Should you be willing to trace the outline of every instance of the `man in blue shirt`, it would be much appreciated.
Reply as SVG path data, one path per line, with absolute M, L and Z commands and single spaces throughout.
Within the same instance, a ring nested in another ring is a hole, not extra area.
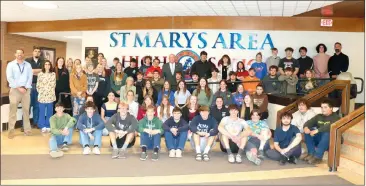
M 15 53 L 16 59 L 8 64 L 6 70 L 6 74 L 7 80 L 9 84 L 10 89 L 9 94 L 10 105 L 9 118 L 9 129 L 8 138 L 10 139 L 14 138 L 14 130 L 15 124 L 17 120 L 17 114 L 18 104 L 21 103 L 22 107 L 24 131 L 25 135 L 31 135 L 31 129 L 29 117 L 30 98 L 30 94 L 32 86 L 32 78 L 33 74 L 31 65 L 28 62 L 24 61 L 24 51 L 21 49 L 17 49 Z

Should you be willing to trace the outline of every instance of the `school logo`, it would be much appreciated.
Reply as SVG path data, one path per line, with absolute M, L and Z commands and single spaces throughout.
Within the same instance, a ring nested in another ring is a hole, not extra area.
M 189 74 L 190 72 L 191 66 L 192 66 L 194 62 L 199 60 L 199 55 L 193 51 L 191 50 L 185 50 L 178 52 L 176 56 L 177 58 L 179 63 L 181 63 L 183 67 L 183 72 L 184 70 L 185 74 Z

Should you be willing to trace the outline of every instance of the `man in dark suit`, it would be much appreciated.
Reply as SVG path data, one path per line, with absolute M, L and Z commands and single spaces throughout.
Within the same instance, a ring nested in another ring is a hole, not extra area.
M 33 120 L 32 124 L 34 128 L 35 127 L 38 125 L 39 111 L 38 94 L 36 87 L 38 72 L 39 74 L 42 70 L 44 62 L 44 60 L 40 57 L 41 53 L 40 47 L 34 46 L 33 49 L 33 56 L 29 58 L 28 58 L 24 60 L 31 64 L 32 69 L 33 73 L 31 95 L 31 102 L 30 106 L 32 110 L 33 116 Z M 23 132 L 23 128 L 22 126 L 22 130 Z
M 163 71 L 162 69 L 164 79 L 168 81 L 169 81 L 170 84 L 173 91 L 174 90 L 175 92 L 177 84 L 175 75 L 177 72 L 181 72 L 183 77 L 184 77 L 182 64 L 176 61 L 176 57 L 174 54 L 170 54 L 169 57 L 169 62 L 163 65 Z

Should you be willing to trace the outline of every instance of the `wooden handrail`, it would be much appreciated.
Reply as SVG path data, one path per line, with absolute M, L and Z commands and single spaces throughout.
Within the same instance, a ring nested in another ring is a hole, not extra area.
M 309 94 L 301 98 L 308 100 L 311 103 L 316 101 L 322 98 L 330 93 L 335 90 L 341 90 L 342 92 L 342 102 L 340 110 L 343 115 L 347 115 L 349 111 L 350 100 L 351 82 L 352 81 L 346 80 L 334 80 L 316 89 Z M 277 112 L 277 118 L 276 127 L 279 127 L 281 123 L 281 118 L 280 118 L 283 113 L 288 112 L 293 113 L 297 111 L 297 102 L 295 102 L 283 108 Z
M 344 132 L 355 125 L 359 123 L 363 120 L 365 119 L 365 106 L 363 106 L 344 117 L 339 120 L 331 125 L 330 134 L 330 141 L 328 155 L 328 163 L 329 171 L 337 171 L 337 167 L 338 167 L 340 162 L 341 142 L 341 137 Z

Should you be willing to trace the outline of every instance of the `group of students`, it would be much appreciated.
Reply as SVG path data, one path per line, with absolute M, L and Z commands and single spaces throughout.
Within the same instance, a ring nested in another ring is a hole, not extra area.
M 196 159 L 206 161 L 210 159 L 209 152 L 217 137 L 221 140 L 221 149 L 229 154 L 229 162 L 241 162 L 241 155 L 244 150 L 248 159 L 256 164 L 260 163 L 265 154 L 270 157 L 278 155 L 274 152 L 265 153 L 269 146 L 268 141 L 271 135 L 265 120 L 268 116 L 268 99 L 266 93 L 266 82 L 259 83 L 255 80 L 258 74 L 254 63 L 247 73 L 239 61 L 237 72 L 229 72 L 230 58 L 223 56 L 219 63 L 219 68 L 213 67 L 207 60 L 207 53 L 202 51 L 200 60 L 194 63 L 191 69 L 191 74 L 193 86 L 188 87 L 183 77 L 182 65 L 177 63 L 174 54 L 169 55 L 169 63 L 164 64 L 161 70 L 159 58 L 154 60 L 151 66 L 151 57 L 145 57 L 145 62 L 139 69 L 134 59 L 130 62 L 130 66 L 124 69 L 118 58 L 114 58 L 114 66 L 109 68 L 102 52 L 98 56 L 98 63 L 94 64 L 89 58 L 84 67 L 79 60 L 65 62 L 64 57 L 57 58 L 55 67 L 47 60 L 33 69 L 41 68 L 36 75 L 31 73 L 30 79 L 37 77 L 35 85 L 39 104 L 39 120 L 33 117 L 33 122 L 38 124 L 43 133 L 51 132 L 50 148 L 52 157 L 59 157 L 63 155 L 62 150 L 67 150 L 71 141 L 73 127 L 78 128 L 80 135 L 80 143 L 83 147 L 83 154 L 100 154 L 101 140 L 102 136 L 107 134 L 110 138 L 113 150 L 112 158 L 126 158 L 126 149 L 134 144 L 136 134 L 140 135 L 142 151 L 140 159 L 147 160 L 147 149 L 153 149 L 152 160 L 158 160 L 161 136 L 164 134 L 170 157 L 181 157 L 186 138 L 190 139 L 192 146 L 196 151 Z M 72 117 L 64 111 L 70 97 L 72 104 Z M 289 75 L 298 69 L 287 66 L 284 73 L 280 64 L 280 72 Z M 271 65 L 269 76 L 273 74 L 277 77 L 277 66 Z M 15 63 L 21 63 L 19 56 L 22 51 L 17 50 Z M 60 97 L 61 93 L 68 93 L 72 96 Z M 9 130 L 9 138 L 14 137 L 13 130 Z M 56 114 L 52 117 L 52 108 L 55 108 Z M 244 82 L 237 83 L 237 76 Z M 272 87 L 277 83 L 271 82 Z M 207 64 L 209 68 L 202 68 Z

